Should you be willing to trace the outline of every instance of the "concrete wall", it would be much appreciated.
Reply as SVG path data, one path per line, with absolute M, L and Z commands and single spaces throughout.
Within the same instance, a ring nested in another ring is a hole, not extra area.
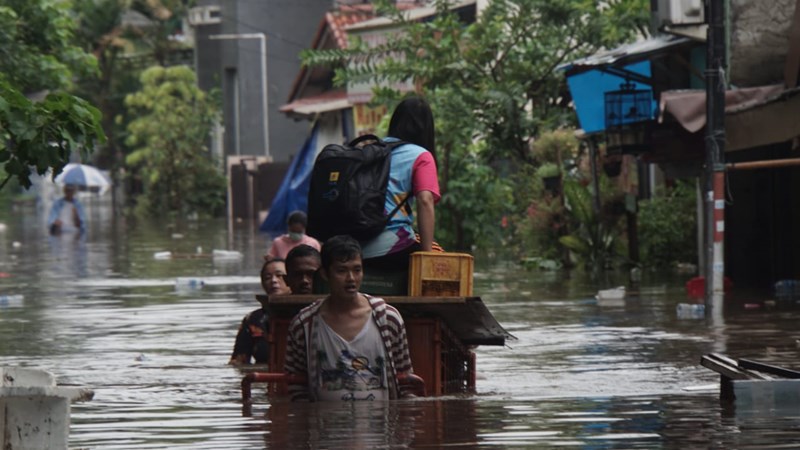
M 333 4 L 333 0 L 305 0 L 301 1 L 269 0 L 257 1 L 247 0 L 221 1 L 222 15 L 222 32 L 238 34 L 251 33 L 265 33 L 267 37 L 267 49 L 268 147 L 264 143 L 261 81 L 262 73 L 259 41 L 254 39 L 226 41 L 222 43 L 221 74 L 225 121 L 225 147 L 228 155 L 250 155 L 271 155 L 274 161 L 288 161 L 290 156 L 298 151 L 307 136 L 308 130 L 307 123 L 291 120 L 279 112 L 279 107 L 286 102 L 295 77 L 300 69 L 299 52 L 310 46 L 320 20 Z
M 782 82 L 785 60 L 788 50 L 788 36 L 795 9 L 796 0 L 730 0 L 731 11 L 730 50 L 730 80 L 732 84 L 739 87 L 764 85 Z
M 210 40 L 209 36 L 222 33 L 222 23 L 213 23 L 194 26 L 195 52 L 195 65 L 198 81 L 198 86 L 202 89 L 207 91 L 213 88 L 221 88 L 221 82 L 220 63 L 222 47 L 222 42 L 217 40 Z M 219 6 L 219 0 L 198 0 L 197 7 L 214 6 Z

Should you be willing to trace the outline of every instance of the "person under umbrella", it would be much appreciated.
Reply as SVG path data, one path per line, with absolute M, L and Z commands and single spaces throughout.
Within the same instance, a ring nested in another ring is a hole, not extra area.
M 63 189 L 64 196 L 54 202 L 50 210 L 47 225 L 51 234 L 56 235 L 65 232 L 77 232 L 84 233 L 86 226 L 86 218 L 83 206 L 77 198 L 75 198 L 76 186 L 71 184 L 66 184 Z

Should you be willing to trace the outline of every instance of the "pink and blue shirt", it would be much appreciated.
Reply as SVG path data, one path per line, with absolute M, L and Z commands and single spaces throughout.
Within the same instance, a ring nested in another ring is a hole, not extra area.
M 404 144 L 394 149 L 391 156 L 390 177 L 384 209 L 385 214 L 389 214 L 409 195 L 415 195 L 422 191 L 429 191 L 433 194 L 435 203 L 439 200 L 440 196 L 436 164 L 431 153 L 422 147 L 414 144 Z M 371 240 L 362 244 L 363 259 L 373 258 L 390 254 L 400 251 L 414 244 L 416 240 L 413 225 L 414 220 L 413 211 L 414 197 L 405 203 L 410 207 L 400 208 L 390 220 L 383 232 Z M 398 140 L 390 137 L 383 140 L 387 142 L 394 142 Z

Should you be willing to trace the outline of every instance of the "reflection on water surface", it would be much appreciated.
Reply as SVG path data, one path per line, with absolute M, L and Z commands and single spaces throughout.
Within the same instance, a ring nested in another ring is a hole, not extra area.
M 800 442 L 800 406 L 797 416 L 723 413 L 717 401 L 717 375 L 698 365 L 701 354 L 715 351 L 798 368 L 798 311 L 730 308 L 722 323 L 676 319 L 675 305 L 686 301 L 682 286 L 686 276 L 646 274 L 641 293 L 618 307 L 599 307 L 592 297 L 597 290 L 625 282 L 612 277 L 600 286 L 577 275 L 525 272 L 509 262 L 478 260 L 475 289 L 499 321 L 518 339 L 503 347 L 478 347 L 478 392 L 476 396 L 417 400 L 385 404 L 315 405 L 268 401 L 262 389 L 256 389 L 252 417 L 242 417 L 239 384 L 243 373 L 226 365 L 241 316 L 258 306 L 252 295 L 259 291 L 257 274 L 266 239 L 245 229 L 228 233 L 223 222 L 207 222 L 172 229 L 140 223 L 135 226 L 109 216 L 96 217 L 85 240 L 48 239 L 33 209 L 6 219 L 9 228 L 0 235 L 0 271 L 10 275 L 0 279 L 0 294 L 25 294 L 21 304 L 0 309 L 0 360 L 2 364 L 41 368 L 55 373 L 61 383 L 94 388 L 94 400 L 73 405 L 71 446 L 75 448 L 435 448 L 440 447 L 577 448 L 721 448 L 785 446 Z M 215 261 L 211 258 L 153 259 L 154 252 L 196 253 L 199 246 L 207 253 L 215 248 L 242 251 L 241 260 Z M 175 289 L 176 277 L 200 277 L 206 282 L 202 289 Z

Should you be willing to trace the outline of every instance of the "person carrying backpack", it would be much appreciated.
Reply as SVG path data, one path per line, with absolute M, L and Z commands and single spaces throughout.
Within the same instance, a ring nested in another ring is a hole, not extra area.
M 386 194 L 384 211 L 387 215 L 396 210 L 395 214 L 390 217 L 383 231 L 375 237 L 361 243 L 365 267 L 392 269 L 396 268 L 404 270 L 408 268 L 409 255 L 416 251 L 432 251 L 434 243 L 435 215 L 435 205 L 440 199 L 440 195 L 435 154 L 435 132 L 433 115 L 429 105 L 422 97 L 408 97 L 396 107 L 391 118 L 387 137 L 383 142 L 390 143 L 400 141 L 405 143 L 393 149 L 391 155 L 390 176 Z M 413 226 L 414 216 L 411 207 L 397 207 L 409 196 L 406 205 L 416 204 L 416 209 L 419 240 L 417 240 Z
M 434 149 L 435 144 L 433 115 L 426 101 L 418 97 L 410 97 L 397 106 L 390 121 L 389 136 L 382 140 L 372 135 L 361 136 L 346 145 L 332 144 L 326 145 L 317 157 L 311 176 L 308 198 L 308 234 L 322 243 L 334 235 L 349 235 L 358 240 L 363 250 L 364 266 L 373 268 L 407 270 L 409 255 L 416 251 L 441 250 L 433 241 L 435 222 L 434 206 L 440 197 Z M 416 203 L 418 239 L 415 234 L 413 207 Z

